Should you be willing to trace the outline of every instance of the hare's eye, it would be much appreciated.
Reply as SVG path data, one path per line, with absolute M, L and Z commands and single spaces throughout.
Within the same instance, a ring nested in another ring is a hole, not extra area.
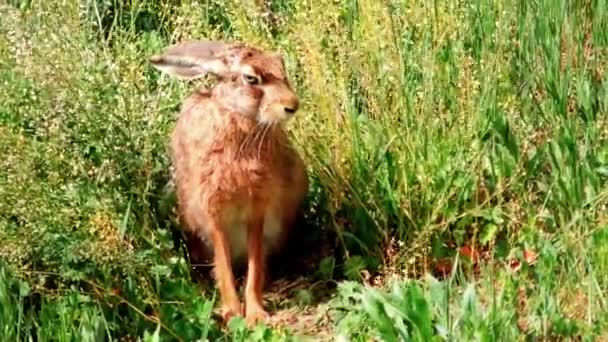
M 243 78 L 247 83 L 252 85 L 256 85 L 260 83 L 260 78 L 256 76 L 253 75 L 243 74 Z

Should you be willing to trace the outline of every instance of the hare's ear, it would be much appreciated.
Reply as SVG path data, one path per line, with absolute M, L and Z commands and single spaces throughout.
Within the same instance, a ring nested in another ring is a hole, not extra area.
M 285 66 L 285 61 L 283 55 L 280 53 L 275 53 L 277 52 L 273 53 L 272 54 L 273 58 L 278 61 L 280 65 L 284 68 Z
M 230 46 L 222 42 L 212 41 L 190 41 L 168 47 L 162 54 L 151 56 L 150 61 L 154 67 L 174 77 L 182 79 L 194 79 L 199 78 L 209 73 L 221 76 L 226 74 L 230 71 L 229 60 L 223 57 Z

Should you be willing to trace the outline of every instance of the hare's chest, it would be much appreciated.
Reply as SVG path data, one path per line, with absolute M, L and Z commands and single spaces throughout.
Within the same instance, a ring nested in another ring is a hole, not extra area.
M 248 227 L 254 214 L 253 201 L 246 203 L 235 203 L 224 208 L 222 212 L 222 218 L 226 236 L 230 244 L 231 255 L 235 260 L 241 260 L 247 256 L 247 239 Z M 282 231 L 280 215 L 275 206 L 269 206 L 264 213 L 263 242 L 265 251 L 269 252 L 273 250 L 277 247 L 280 240 Z

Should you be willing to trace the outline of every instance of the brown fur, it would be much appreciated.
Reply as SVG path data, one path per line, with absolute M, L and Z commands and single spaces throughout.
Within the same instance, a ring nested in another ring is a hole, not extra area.
M 284 72 L 282 58 L 242 45 L 232 46 L 214 42 L 187 43 L 171 48 L 162 56 L 156 56 L 151 60 L 160 69 L 169 73 L 189 78 L 209 72 L 215 73 L 221 80 L 210 92 L 202 90 L 193 94 L 185 101 L 171 139 L 171 155 L 175 170 L 175 177 L 180 219 L 185 229 L 205 242 L 211 250 L 194 252 L 213 257 L 216 279 L 221 295 L 224 320 L 243 313 L 237 293 L 232 268 L 234 260 L 243 256 L 246 247 L 248 273 L 245 291 L 245 319 L 251 324 L 267 317 L 263 305 L 262 292 L 265 274 L 266 256 L 278 251 L 284 244 L 308 188 L 308 182 L 303 162 L 291 145 L 281 125 L 298 108 L 298 99 L 291 89 Z M 243 75 L 251 73 L 260 78 L 260 84 L 254 85 L 246 82 Z

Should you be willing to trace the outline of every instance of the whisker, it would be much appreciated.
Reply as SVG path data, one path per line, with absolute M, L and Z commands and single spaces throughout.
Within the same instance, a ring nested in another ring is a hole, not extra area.
M 261 130 L 262 133 L 261 133 L 259 141 L 257 142 L 258 146 L 257 150 L 258 150 L 257 158 L 259 159 L 261 146 L 262 143 L 264 138 L 266 127 L 267 127 L 266 124 L 263 124 L 263 126 Z
M 264 140 L 266 137 L 269 130 L 271 129 L 272 125 L 273 124 L 265 124 L 264 132 L 263 133 L 258 146 L 258 160 L 261 156 L 262 145 L 264 144 Z
M 256 129 L 254 133 L 254 137 L 251 142 L 251 143 L 255 144 L 257 140 L 261 138 L 263 135 L 264 126 L 266 126 L 262 123 L 257 123 L 256 125 Z
M 241 143 L 239 149 L 236 156 L 240 156 L 243 151 L 247 149 L 250 144 L 255 140 L 258 134 L 260 123 L 256 123 L 251 134 L 247 134 Z

